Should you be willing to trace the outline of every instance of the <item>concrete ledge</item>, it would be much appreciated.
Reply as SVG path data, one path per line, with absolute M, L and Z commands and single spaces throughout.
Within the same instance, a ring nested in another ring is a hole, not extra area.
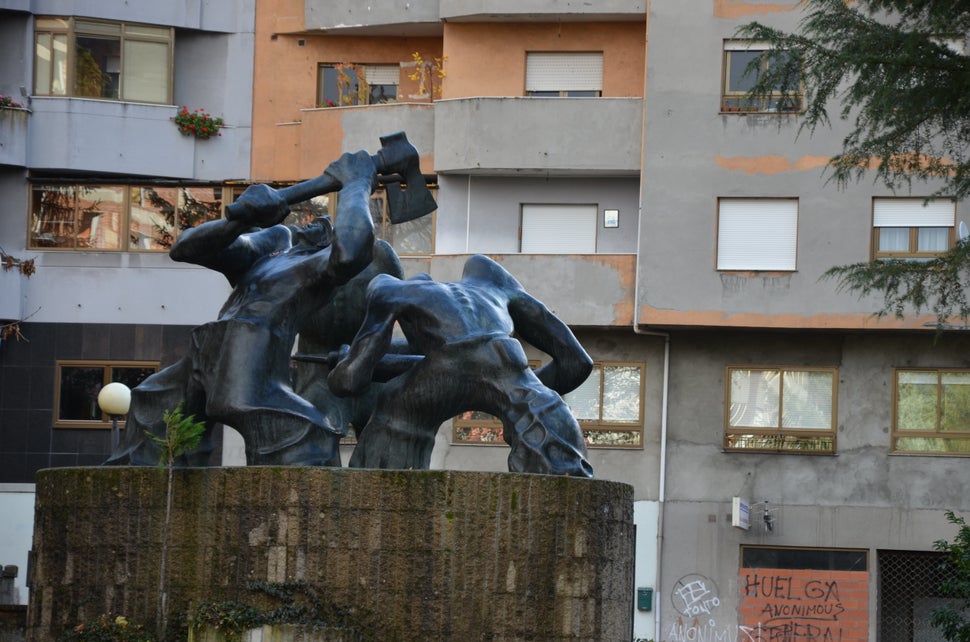
M 168 556 L 168 620 L 172 622 L 200 599 L 252 601 L 246 582 L 306 582 L 318 587 L 327 598 L 378 622 L 382 640 L 469 640 L 628 641 L 631 635 L 634 537 L 632 487 L 621 483 L 535 475 L 439 471 L 387 471 L 309 468 L 244 467 L 176 470 L 171 540 Z M 54 640 L 65 630 L 104 613 L 120 614 L 154 629 L 165 504 L 166 472 L 151 468 L 72 468 L 43 470 L 37 473 L 34 547 L 27 641 Z

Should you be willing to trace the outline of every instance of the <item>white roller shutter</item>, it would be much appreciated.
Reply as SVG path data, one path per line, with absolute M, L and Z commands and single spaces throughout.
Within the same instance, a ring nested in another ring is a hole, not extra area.
M 719 208 L 717 251 L 717 270 L 796 270 L 797 213 L 798 209 L 798 199 L 720 199 Z
M 873 205 L 873 226 L 878 227 L 953 227 L 955 219 L 955 204 L 948 200 L 934 200 L 924 204 L 924 199 L 914 198 L 875 198 Z
M 596 237 L 597 205 L 522 205 L 522 225 L 521 252 L 531 254 L 592 254 L 596 252 Z
M 527 53 L 526 78 L 526 91 L 602 91 L 603 61 L 603 52 L 586 53 L 564 52 L 550 53 Z
M 367 83 L 371 85 L 398 85 L 400 81 L 400 65 L 394 64 L 380 64 L 376 65 L 368 65 L 364 66 L 364 76 Z

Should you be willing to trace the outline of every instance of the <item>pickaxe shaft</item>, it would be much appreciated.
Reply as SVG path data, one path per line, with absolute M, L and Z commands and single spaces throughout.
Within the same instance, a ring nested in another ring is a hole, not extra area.
M 408 141 L 403 131 L 380 137 L 382 147 L 372 158 L 379 175 L 384 176 L 400 175 L 410 188 L 403 193 L 399 182 L 387 183 L 388 202 L 391 222 L 396 223 L 408 221 L 430 213 L 437 207 L 420 171 L 420 160 L 416 148 Z M 289 205 L 305 201 L 314 197 L 337 191 L 342 187 L 338 181 L 325 173 L 317 177 L 277 190 Z M 227 206 L 227 218 L 231 219 L 235 218 L 233 204 Z
M 405 372 L 425 358 L 421 355 L 395 354 L 385 354 L 375 368 L 371 381 L 380 382 L 385 382 Z M 316 363 L 325 363 L 332 369 L 347 353 L 336 351 L 325 354 L 316 354 L 296 353 L 291 356 L 292 360 Z

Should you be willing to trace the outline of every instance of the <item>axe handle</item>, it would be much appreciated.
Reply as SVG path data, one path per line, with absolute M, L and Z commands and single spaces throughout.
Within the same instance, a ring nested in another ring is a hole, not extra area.
M 289 186 L 279 189 L 278 193 L 285 199 L 288 204 L 293 204 L 302 202 L 318 196 L 336 191 L 340 188 L 340 183 L 325 173 L 314 178 Z M 371 157 L 379 173 L 381 173 L 384 162 L 382 156 L 378 154 Z

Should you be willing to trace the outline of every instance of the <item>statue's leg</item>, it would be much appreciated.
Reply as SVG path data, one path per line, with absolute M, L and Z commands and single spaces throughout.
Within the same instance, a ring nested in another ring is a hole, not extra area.
M 585 440 L 578 423 L 559 394 L 545 386 L 528 367 L 523 367 L 525 356 L 519 343 L 511 339 L 504 339 L 489 343 L 496 361 L 505 364 L 505 375 L 491 382 L 493 387 L 500 389 L 500 399 L 491 412 L 502 418 L 505 431 L 505 439 L 512 449 L 508 459 L 510 471 L 566 475 L 592 478 L 593 470 L 587 458 Z
M 442 422 L 458 413 L 460 408 L 467 402 L 469 388 L 474 386 L 473 378 L 459 376 L 435 355 L 427 357 L 406 373 L 388 382 L 380 392 L 371 418 L 358 436 L 358 441 L 350 461 L 350 466 L 357 468 L 410 469 L 428 469 L 437 432 Z

